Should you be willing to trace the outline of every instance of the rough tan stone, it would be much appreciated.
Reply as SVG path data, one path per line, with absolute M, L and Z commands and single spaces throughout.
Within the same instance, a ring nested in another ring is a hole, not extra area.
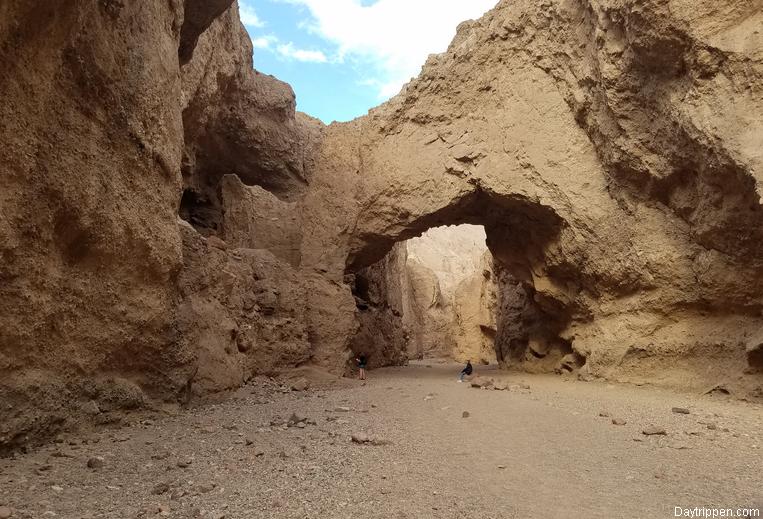
M 86 393 L 104 398 L 121 390 L 113 382 L 115 378 L 139 380 L 147 387 L 171 386 L 165 375 L 183 361 L 171 346 L 173 305 L 178 293 L 173 282 L 182 264 L 181 243 L 176 222 L 176 207 L 181 182 L 182 122 L 179 106 L 180 84 L 177 53 L 183 11 L 177 2 L 28 2 L 11 0 L 0 7 L 0 169 L 0 399 L 0 454 L 22 441 L 32 441 L 55 432 L 67 416 L 76 422 L 77 410 Z

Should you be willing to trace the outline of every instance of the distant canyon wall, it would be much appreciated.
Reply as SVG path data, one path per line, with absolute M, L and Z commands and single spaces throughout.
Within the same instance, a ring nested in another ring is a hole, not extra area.
M 396 244 L 382 260 L 348 277 L 358 310 L 360 327 L 350 346 L 355 355 L 366 354 L 371 367 L 400 363 L 410 359 L 433 358 L 449 358 L 462 362 L 470 359 L 476 363 L 496 363 L 494 347 L 495 331 L 496 287 L 493 275 L 493 260 L 486 247 L 484 230 L 480 226 L 463 225 L 431 229 L 420 237 Z

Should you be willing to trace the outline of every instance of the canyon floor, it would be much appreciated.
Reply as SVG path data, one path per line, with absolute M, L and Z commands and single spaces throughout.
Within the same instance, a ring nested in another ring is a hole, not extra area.
M 132 415 L 123 426 L 69 435 L 31 453 L 0 461 L 0 515 L 16 517 L 107 518 L 159 517 L 248 518 L 649 518 L 674 517 L 675 507 L 763 507 L 763 414 L 761 405 L 718 396 L 680 394 L 652 388 L 565 379 L 561 377 L 500 373 L 486 366 L 476 372 L 509 382 L 508 391 L 476 389 L 456 382 L 458 365 L 435 363 L 370 371 L 368 381 L 335 380 L 304 392 L 287 391 L 272 379 L 259 378 L 222 403 L 208 403 L 188 410 Z M 644 435 L 649 425 L 664 429 L 666 434 Z M 674 413 L 673 407 L 682 407 L 688 414 Z

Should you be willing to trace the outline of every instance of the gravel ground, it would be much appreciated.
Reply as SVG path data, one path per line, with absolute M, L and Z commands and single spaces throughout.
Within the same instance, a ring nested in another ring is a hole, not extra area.
M 225 402 L 173 414 L 134 417 L 126 427 L 65 437 L 33 453 L 0 461 L 0 518 L 118 518 L 159 517 L 232 519 L 245 518 L 672 518 L 676 507 L 763 507 L 763 414 L 761 405 L 715 397 L 680 394 L 650 388 L 568 380 L 553 376 L 508 375 L 480 367 L 481 374 L 504 380 L 510 387 L 504 391 L 478 389 L 456 382 L 457 365 L 420 365 L 371 371 L 365 386 L 358 381 L 336 382 L 335 388 L 283 393 L 275 383 L 260 378 Z M 667 434 L 644 435 L 651 425 Z M 688 414 L 673 412 L 672 407 L 686 408 Z

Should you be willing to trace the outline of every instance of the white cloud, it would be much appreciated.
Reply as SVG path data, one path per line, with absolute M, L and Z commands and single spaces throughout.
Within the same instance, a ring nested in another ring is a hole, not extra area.
M 251 38 L 252 45 L 255 50 L 259 49 L 275 53 L 286 59 L 304 62 L 324 63 L 329 60 L 321 50 L 310 50 L 298 48 L 291 42 L 281 43 L 278 37 L 272 34 L 268 34 L 261 36 Z
M 277 48 L 278 53 L 284 57 L 295 60 L 305 62 L 325 63 L 329 60 L 322 51 L 316 50 L 310 50 L 295 48 L 293 44 L 291 42 L 279 45 Z
M 256 38 L 252 38 L 252 46 L 256 49 L 269 49 L 271 45 L 279 40 L 275 36 L 269 35 L 267 36 L 260 36 Z
M 239 4 L 240 19 L 244 25 L 254 27 L 263 27 L 264 23 L 258 16 L 253 6 L 248 3 L 247 1 L 241 0 Z
M 289 3 L 303 5 L 308 8 L 314 19 L 309 30 L 338 46 L 338 60 L 347 57 L 371 64 L 378 69 L 376 83 L 380 97 L 389 97 L 397 93 L 402 85 L 418 74 L 428 55 L 445 51 L 454 36 L 457 25 L 462 21 L 479 17 L 496 4 L 498 0 L 378 0 L 371 5 L 362 5 L 361 0 L 283 0 Z

